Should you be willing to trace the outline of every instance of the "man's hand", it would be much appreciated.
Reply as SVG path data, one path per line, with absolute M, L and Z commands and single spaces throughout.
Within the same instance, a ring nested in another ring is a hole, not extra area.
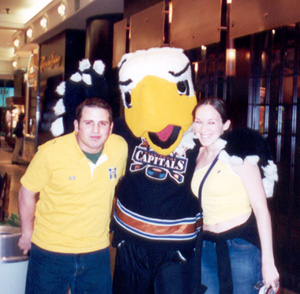
M 21 250 L 23 250 L 23 254 L 26 255 L 30 249 L 31 247 L 31 239 L 33 232 L 33 227 L 34 219 L 36 204 L 35 198 L 36 192 L 33 192 L 27 189 L 23 186 L 21 186 L 19 193 L 18 200 L 19 198 L 19 212 L 21 223 L 21 232 L 22 230 L 21 236 L 19 240 L 18 245 Z
M 21 236 L 19 240 L 18 245 L 21 250 L 23 250 L 23 254 L 26 255 L 27 255 L 29 251 L 31 248 L 31 235 L 29 238 L 22 235 Z

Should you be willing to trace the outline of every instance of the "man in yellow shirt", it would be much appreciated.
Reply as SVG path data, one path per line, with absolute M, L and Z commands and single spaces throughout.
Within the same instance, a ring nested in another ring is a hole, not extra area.
M 54 139 L 41 146 L 31 162 L 25 174 L 21 180 L 22 185 L 19 194 L 19 208 L 22 230 L 19 246 L 26 254 L 30 249 L 30 255 L 26 287 L 26 293 L 46 294 L 48 293 L 65 294 L 70 286 L 72 294 L 93 293 L 111 293 L 111 283 L 109 247 L 109 224 L 113 198 L 116 186 L 125 169 L 127 156 L 127 145 L 124 139 L 117 135 L 111 134 L 113 126 L 111 106 L 99 98 L 87 98 L 77 109 L 73 133 Z M 35 201 L 36 193 L 40 193 L 39 200 Z

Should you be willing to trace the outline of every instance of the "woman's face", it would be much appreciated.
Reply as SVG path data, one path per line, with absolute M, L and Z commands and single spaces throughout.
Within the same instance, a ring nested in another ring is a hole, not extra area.
M 209 105 L 201 105 L 196 111 L 195 115 L 194 126 L 194 132 L 197 136 L 202 146 L 207 147 L 214 143 L 223 133 L 226 130 L 230 127 L 230 122 L 228 119 L 224 124 L 220 114 L 213 106 Z

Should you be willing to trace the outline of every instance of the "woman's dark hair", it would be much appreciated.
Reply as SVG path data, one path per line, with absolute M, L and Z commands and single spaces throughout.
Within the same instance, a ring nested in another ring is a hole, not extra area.
M 193 120 L 195 120 L 195 115 L 198 108 L 203 105 L 211 105 L 220 115 L 222 119 L 222 122 L 225 123 L 228 119 L 227 109 L 224 101 L 218 98 L 206 98 L 201 100 L 200 100 L 194 108 L 192 113 L 193 117 Z
M 76 109 L 76 118 L 78 122 L 80 121 L 82 113 L 83 108 L 86 107 L 92 107 L 104 109 L 108 111 L 109 115 L 110 122 L 112 122 L 113 117 L 112 110 L 111 106 L 105 101 L 100 98 L 88 98 L 82 102 Z

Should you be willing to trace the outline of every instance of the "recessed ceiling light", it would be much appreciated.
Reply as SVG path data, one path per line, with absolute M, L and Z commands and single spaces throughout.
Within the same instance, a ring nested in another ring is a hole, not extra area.
M 58 7 L 57 12 L 58 10 L 58 14 L 61 16 L 64 16 L 66 13 L 66 7 L 64 3 L 61 3 Z
M 40 22 L 41 27 L 45 29 L 46 27 L 47 29 L 48 22 L 46 17 L 45 16 L 43 17 L 42 18 Z
M 33 32 L 32 28 L 29 28 L 26 32 L 26 34 L 28 38 L 32 38 L 33 34 Z
M 14 40 L 14 46 L 17 48 L 19 48 L 20 44 L 20 40 L 18 38 Z

